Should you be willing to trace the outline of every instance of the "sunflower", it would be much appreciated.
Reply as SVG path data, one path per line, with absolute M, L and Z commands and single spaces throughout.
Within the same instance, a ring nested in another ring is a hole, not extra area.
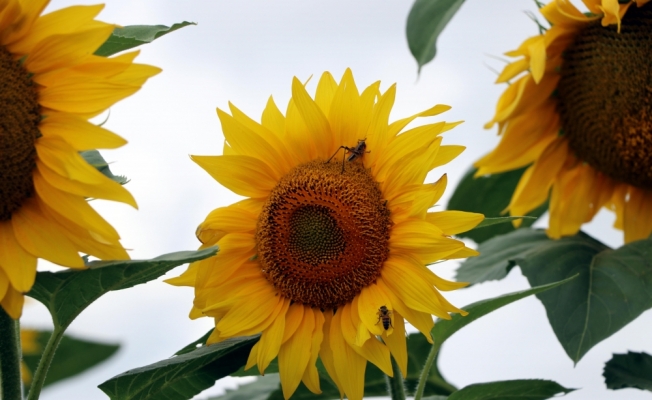
M 327 71 L 319 79 L 314 100 L 296 77 L 292 83 L 292 97 L 284 117 L 270 96 L 259 125 L 230 103 L 230 113 L 217 109 L 225 139 L 223 156 L 192 156 L 193 160 L 222 185 L 247 199 L 211 212 L 195 232 L 203 247 L 219 245 L 221 251 L 213 258 L 193 263 L 184 274 L 167 282 L 177 285 L 195 287 L 195 301 L 189 317 L 209 316 L 215 319 L 215 329 L 207 341 L 209 345 L 232 337 L 263 333 L 251 351 L 246 368 L 257 365 L 261 375 L 272 360 L 277 357 L 284 396 L 289 399 L 301 381 L 314 393 L 320 393 L 316 361 L 318 356 L 343 395 L 351 399 L 362 399 L 367 360 L 391 376 L 390 353 L 405 376 L 408 368 L 404 321 L 410 322 L 431 341 L 432 315 L 449 320 L 449 313 L 467 314 L 446 301 L 439 291 L 454 290 L 467 284 L 443 280 L 425 266 L 441 260 L 468 257 L 478 253 L 449 236 L 472 228 L 483 219 L 483 215 L 453 211 L 428 212 L 445 191 L 446 174 L 435 183 L 423 183 L 429 171 L 454 159 L 465 148 L 441 145 L 441 134 L 459 124 L 441 122 L 405 129 L 416 118 L 436 115 L 451 108 L 440 104 L 411 117 L 387 123 L 395 98 L 395 85 L 381 94 L 378 81 L 359 93 L 350 70 L 346 70 L 339 85 Z
M 506 54 L 520 59 L 507 65 L 497 79 L 498 83 L 513 81 L 499 99 L 494 118 L 484 127 L 489 128 L 497 123 L 503 138 L 494 150 L 476 163 L 479 175 L 499 173 L 529 165 L 513 194 L 508 210 L 514 215 L 523 215 L 545 202 L 550 192 L 550 218 L 548 236 L 555 238 L 574 234 L 604 206 L 616 213 L 615 227 L 624 231 L 625 243 L 645 238 L 652 234 L 652 72 L 649 55 L 652 51 L 652 6 L 645 4 L 649 1 L 583 0 L 591 13 L 582 13 L 567 0 L 556 0 L 541 8 L 541 13 L 552 26 L 541 34 L 527 39 L 519 48 Z
M 128 258 L 117 233 L 87 202 L 85 198 L 100 198 L 124 202 L 136 207 L 135 201 L 129 192 L 99 172 L 80 156 L 79 151 L 102 148 L 118 148 L 127 142 L 114 133 L 90 123 L 88 119 L 99 114 L 116 102 L 136 92 L 148 78 L 160 72 L 158 68 L 133 63 L 137 51 L 107 59 L 92 54 L 111 34 L 115 26 L 94 19 L 104 6 L 76 6 L 63 9 L 41 16 L 49 0 L 18 1 L 0 1 L 0 249 L 0 304 L 12 318 L 20 318 L 25 292 L 30 290 L 35 278 L 37 257 L 66 267 L 81 268 L 85 266 L 79 251 L 101 258 Z

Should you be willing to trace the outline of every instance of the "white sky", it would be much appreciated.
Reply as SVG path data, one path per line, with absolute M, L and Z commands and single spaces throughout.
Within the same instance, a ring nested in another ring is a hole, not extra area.
M 150 258 L 169 252 L 196 248 L 195 228 L 212 209 L 232 203 L 236 199 L 189 159 L 188 154 L 219 154 L 224 140 L 214 108 L 226 108 L 229 100 L 257 120 L 270 93 L 281 104 L 287 104 L 293 75 L 303 80 L 329 69 L 338 80 L 345 68 L 351 66 L 359 88 L 381 79 L 383 91 L 393 82 L 399 83 L 393 121 L 442 102 L 454 107 L 440 119 L 467 121 L 445 135 L 444 144 L 464 144 L 468 149 L 455 161 L 435 171 L 431 178 L 448 173 L 449 189 L 442 205 L 472 161 L 489 151 L 496 142 L 495 131 L 484 131 L 481 126 L 492 117 L 495 103 L 504 87 L 493 84 L 495 71 L 504 65 L 493 57 L 518 46 L 527 37 L 537 33 L 537 27 L 523 12 L 536 9 L 533 0 L 467 1 L 440 38 L 436 60 L 425 67 L 417 80 L 416 64 L 408 50 L 404 32 L 406 18 L 413 1 L 364 0 L 226 1 L 218 0 L 109 0 L 99 19 L 123 25 L 144 24 L 171 24 L 185 20 L 198 22 L 144 47 L 137 61 L 162 67 L 164 72 L 147 83 L 139 93 L 113 107 L 106 126 L 131 142 L 121 149 L 103 153 L 115 173 L 127 175 L 132 181 L 126 186 L 138 200 L 139 212 L 124 205 L 98 201 L 93 203 L 119 231 L 133 258 Z M 649 399 L 649 393 L 635 390 L 608 391 L 603 383 L 602 368 L 613 352 L 651 351 L 652 313 L 648 312 L 591 350 L 574 369 L 552 332 L 541 303 L 532 296 L 492 313 L 463 329 L 445 343 L 439 362 L 444 375 L 458 387 L 479 382 L 513 379 L 552 379 L 569 388 L 583 388 L 566 396 L 570 399 Z M 159 280 L 124 291 L 110 293 L 91 305 L 69 328 L 68 334 L 122 344 L 119 353 L 102 365 L 74 379 L 57 384 L 43 392 L 42 400 L 101 399 L 107 398 L 96 386 L 119 373 L 166 358 L 210 329 L 212 319 L 188 320 L 193 290 L 169 286 Z M 529 287 L 517 268 L 505 279 L 446 294 L 457 306 Z M 609 245 L 621 245 L 621 235 L 610 227 L 614 217 L 604 211 L 586 230 Z M 48 328 L 51 323 L 45 307 L 32 301 L 21 323 L 26 327 Z M 196 398 L 201 400 L 234 386 L 237 379 L 228 378 Z M 95 4 L 86 0 L 53 0 L 49 10 L 77 3 Z M 440 275 L 452 278 L 454 263 L 437 267 Z M 178 268 L 166 276 L 176 276 L 184 269 Z

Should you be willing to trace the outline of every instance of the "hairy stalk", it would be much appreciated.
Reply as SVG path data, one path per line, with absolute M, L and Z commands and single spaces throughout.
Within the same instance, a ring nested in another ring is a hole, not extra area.
M 46 345 L 33 378 L 27 398 L 27 400 L 36 400 L 39 398 L 41 390 L 44 384 L 46 376 L 58 346 L 63 336 L 65 329 L 57 326 L 56 325 Z
M 405 400 L 406 396 L 404 383 L 404 379 L 398 366 L 394 358 L 392 356 L 391 361 L 393 373 L 393 377 L 385 376 L 387 383 L 388 388 L 388 392 L 392 400 Z
M 421 400 L 423 396 L 426 384 L 430 370 L 432 367 L 435 360 L 440 347 L 439 343 L 435 342 L 431 348 L 426 361 L 420 375 L 418 385 L 415 394 L 414 400 Z
M 22 386 L 20 370 L 21 353 L 20 336 L 20 327 L 19 320 L 13 320 L 0 306 L 0 398 L 8 400 L 22 400 Z

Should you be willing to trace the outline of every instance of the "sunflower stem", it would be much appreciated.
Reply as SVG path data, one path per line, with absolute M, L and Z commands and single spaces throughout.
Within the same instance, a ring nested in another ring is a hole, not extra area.
M 393 373 L 393 377 L 385 376 L 387 382 L 388 390 L 390 396 L 392 400 L 405 400 L 406 396 L 404 383 L 404 379 L 398 366 L 396 362 L 392 356 L 391 361 Z
M 22 385 L 20 369 L 21 354 L 20 335 L 20 327 L 19 320 L 13 320 L 1 306 L 0 309 L 0 398 L 10 400 L 22 400 Z
M 58 346 L 63 336 L 65 330 L 66 329 L 55 325 L 52 334 L 49 339 L 43 352 L 34 376 L 28 393 L 27 400 L 36 400 L 39 398 L 41 390 L 44 384 L 46 376 Z
M 436 343 L 432 345 L 426 361 L 420 375 L 419 380 L 415 394 L 414 400 L 421 400 L 423 396 L 425 388 L 426 383 L 428 379 L 429 373 L 437 357 L 438 352 L 440 347 L 440 343 Z

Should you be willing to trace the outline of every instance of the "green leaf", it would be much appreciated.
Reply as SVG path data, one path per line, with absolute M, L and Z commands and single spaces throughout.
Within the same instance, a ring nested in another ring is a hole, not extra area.
M 513 193 L 526 168 L 493 175 L 474 178 L 477 169 L 471 168 L 462 179 L 456 188 L 448 204 L 446 209 L 482 213 L 487 218 L 501 217 L 504 211 L 509 204 Z M 511 224 L 499 224 L 479 229 L 474 229 L 456 236 L 473 239 L 476 243 L 481 243 L 496 236 L 517 230 Z M 520 228 L 531 226 L 548 208 L 548 204 L 546 203 L 526 215 L 534 218 L 523 219 Z
M 561 285 L 565 287 L 569 286 L 569 282 L 577 277 L 573 276 L 557 282 L 546 284 L 528 289 L 523 291 L 516 292 L 489 299 L 482 300 L 471 304 L 462 308 L 469 313 L 466 317 L 459 314 L 453 314 L 450 320 L 439 320 L 436 322 L 432 332 L 434 342 L 440 345 L 456 332 L 465 326 L 497 309 L 507 305 L 513 302 L 533 294 L 539 294 Z
M 280 384 L 280 379 L 278 374 L 268 374 L 260 377 L 254 382 L 242 385 L 234 390 L 227 389 L 224 395 L 209 398 L 208 400 L 267 400 L 269 396 L 273 391 L 277 390 Z
M 535 251 L 539 245 L 550 242 L 550 240 L 543 230 L 520 229 L 503 235 L 497 236 L 482 243 L 478 246 L 479 256 L 467 259 L 458 269 L 456 273 L 456 281 L 467 282 L 474 284 L 486 281 L 503 279 L 515 265 L 515 259 L 520 258 L 525 258 L 530 253 Z
M 543 304 L 554 332 L 569 357 L 576 363 L 595 345 L 611 335 L 636 318 L 644 311 L 652 307 L 652 240 L 648 239 L 630 243 L 616 250 L 612 250 L 584 233 L 558 240 L 551 240 L 537 247 L 536 251 L 515 260 L 532 286 L 544 284 L 578 274 L 580 276 L 572 282 L 549 292 L 536 295 Z
M 464 0 L 416 0 L 413 5 L 408 16 L 406 28 L 406 32 L 409 49 L 417 62 L 419 71 L 421 67 L 431 61 L 436 56 L 436 42 L 439 36 L 445 27 L 461 6 Z
M 652 356 L 644 352 L 636 353 L 631 351 L 626 354 L 614 354 L 611 359 L 605 365 L 603 375 L 605 379 L 606 386 L 610 389 L 636 388 L 645 390 L 652 391 Z
M 170 27 L 162 25 L 155 25 L 151 26 L 143 25 L 135 25 L 115 28 L 111 36 L 95 51 L 95 55 L 107 57 L 120 52 L 126 50 L 151 42 L 160 37 L 174 31 L 189 25 L 196 25 L 196 23 L 184 21 L 175 24 Z
M 125 289 L 157 278 L 177 266 L 207 258 L 217 253 L 217 246 L 197 251 L 186 251 L 171 253 L 147 260 L 93 261 L 87 264 L 90 269 L 82 270 L 68 270 L 57 272 L 38 272 L 35 283 L 28 295 L 42 303 L 48 308 L 52 316 L 55 326 L 65 328 L 87 307 L 98 298 L 109 291 Z
M 193 351 L 148 365 L 128 371 L 112 378 L 102 384 L 98 387 L 113 400 L 144 400 L 149 399 L 184 400 L 189 399 L 204 390 L 212 386 L 216 380 L 235 372 L 239 367 L 245 364 L 251 349 L 258 340 L 259 336 L 232 338 L 213 345 L 201 347 Z
M 84 159 L 87 162 L 94 167 L 100 172 L 107 177 L 122 185 L 126 184 L 129 180 L 124 176 L 117 176 L 112 173 L 110 169 L 108 164 L 97 150 L 81 151 L 80 154 Z
M 501 381 L 475 384 L 465 387 L 449 396 L 447 400 L 501 400 L 505 399 L 516 400 L 541 400 L 548 399 L 558 394 L 566 394 L 574 390 L 565 388 L 555 382 L 546 380 L 509 380 L 507 381 Z
M 189 344 L 174 354 L 176 356 L 188 353 L 206 344 L 206 341 L 210 335 L 211 335 L 214 330 L 215 329 L 210 329 L 207 333 L 197 340 Z
M 448 398 L 448 396 L 442 395 L 432 395 L 434 396 L 430 396 L 422 397 L 422 400 L 447 400 Z
M 414 395 L 420 376 L 422 368 L 426 362 L 429 353 L 432 346 L 421 333 L 412 333 L 407 337 L 408 359 L 408 372 L 405 381 L 408 395 Z M 438 369 L 436 358 L 429 372 L 425 386 L 424 392 L 424 396 L 439 395 L 449 395 L 458 389 L 455 386 L 446 381 Z M 439 353 L 437 353 L 437 358 L 439 357 Z
M 69 336 L 64 336 L 61 341 L 54 357 L 44 384 L 46 386 L 59 381 L 76 375 L 104 361 L 110 357 L 118 350 L 120 346 L 116 344 L 109 344 L 73 338 Z M 23 354 L 23 360 L 30 371 L 36 371 L 42 352 L 46 345 L 48 340 L 52 333 L 51 331 L 37 331 L 36 343 L 41 350 L 36 353 L 31 353 L 27 352 Z M 25 388 L 29 388 L 28 384 Z

